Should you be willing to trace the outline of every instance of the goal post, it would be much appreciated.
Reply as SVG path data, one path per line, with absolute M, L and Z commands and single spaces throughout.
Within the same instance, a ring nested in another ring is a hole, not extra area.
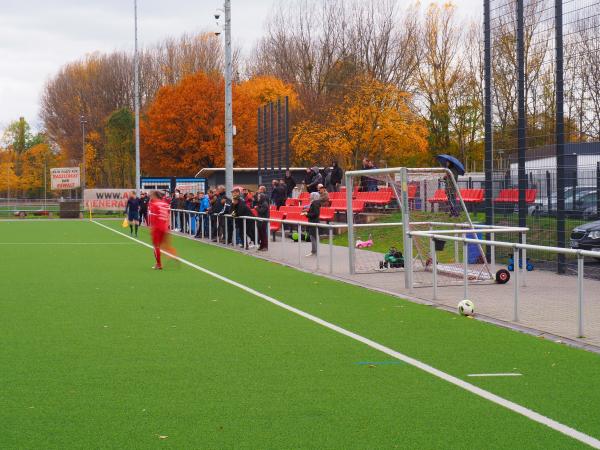
M 349 273 L 388 272 L 393 273 L 403 272 L 405 288 L 433 285 L 433 277 L 441 284 L 460 283 L 465 276 L 472 282 L 494 280 L 481 244 L 471 244 L 463 248 L 455 243 L 454 252 L 445 247 L 446 241 L 437 243 L 434 250 L 433 239 L 416 232 L 438 230 L 443 233 L 463 236 L 481 240 L 483 236 L 477 230 L 452 172 L 446 168 L 417 168 L 398 167 L 392 168 L 349 171 L 345 173 L 348 232 Z M 387 224 L 370 225 L 370 221 L 380 216 L 384 222 L 390 217 L 400 219 L 391 222 L 383 233 L 380 227 Z M 390 256 L 394 251 L 404 259 L 402 264 L 395 262 Z M 369 249 L 361 246 L 366 240 L 370 243 Z M 387 253 L 382 245 L 390 245 Z M 431 251 L 438 251 L 434 256 Z

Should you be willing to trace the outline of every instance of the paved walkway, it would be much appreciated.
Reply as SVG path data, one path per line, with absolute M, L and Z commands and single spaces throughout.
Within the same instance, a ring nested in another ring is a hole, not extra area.
M 584 280 L 584 339 L 577 338 L 577 277 L 570 275 L 560 275 L 547 271 L 536 270 L 526 273 L 526 286 L 519 288 L 518 322 L 513 322 L 514 306 L 514 278 L 504 285 L 492 284 L 470 284 L 469 289 L 469 298 L 475 303 L 476 313 L 486 320 L 497 321 L 505 325 L 517 328 L 526 328 L 530 332 L 567 341 L 571 340 L 582 346 L 593 346 L 592 350 L 600 351 L 600 281 L 589 277 Z M 429 287 L 419 287 L 410 292 L 404 287 L 404 271 L 366 273 L 350 275 L 348 264 L 348 251 L 346 247 L 333 246 L 332 263 L 330 263 L 329 245 L 319 245 L 319 257 L 305 255 L 310 252 L 310 243 L 297 244 L 288 239 L 283 244 L 279 235 L 276 242 L 269 242 L 269 252 L 247 251 L 257 256 L 312 272 L 326 275 L 371 289 L 379 290 L 401 297 L 454 310 L 459 301 L 463 299 L 463 282 L 457 279 L 457 284 L 438 287 L 438 300 L 433 301 L 433 289 Z M 366 252 L 363 259 L 376 262 L 382 259 L 382 255 Z

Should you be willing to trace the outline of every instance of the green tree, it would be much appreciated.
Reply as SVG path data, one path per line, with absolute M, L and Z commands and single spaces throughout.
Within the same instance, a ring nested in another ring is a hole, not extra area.
M 33 134 L 30 125 L 23 116 L 18 119 L 12 122 L 5 128 L 2 137 L 2 143 L 6 148 L 8 150 L 12 150 L 15 155 L 15 163 L 14 167 L 16 175 L 20 176 L 22 172 L 22 157 L 28 150 L 37 145 L 45 143 L 46 141 L 45 135 L 42 133 Z
M 135 120 L 131 111 L 127 108 L 122 108 L 112 113 L 107 120 L 104 131 L 106 140 L 104 161 L 107 166 L 106 171 L 109 177 L 108 182 L 110 186 L 127 188 L 135 186 L 134 161 L 135 150 L 134 143 L 134 134 Z

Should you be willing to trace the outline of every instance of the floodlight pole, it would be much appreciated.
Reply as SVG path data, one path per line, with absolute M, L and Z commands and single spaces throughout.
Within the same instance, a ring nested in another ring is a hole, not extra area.
M 233 131 L 232 108 L 232 54 L 231 31 L 231 0 L 225 0 L 224 5 L 225 27 L 224 25 L 225 53 L 225 146 L 225 176 L 226 192 L 229 193 L 233 190 Z
M 82 166 L 81 189 L 82 200 L 83 198 L 86 185 L 86 160 L 85 137 L 85 125 L 87 121 L 83 115 L 80 116 L 80 121 L 82 129 Z
M 135 33 L 134 42 L 134 96 L 135 118 L 135 187 L 138 198 L 140 195 L 140 116 L 139 81 L 139 66 L 138 43 L 137 5 L 137 0 L 134 0 L 134 35 Z

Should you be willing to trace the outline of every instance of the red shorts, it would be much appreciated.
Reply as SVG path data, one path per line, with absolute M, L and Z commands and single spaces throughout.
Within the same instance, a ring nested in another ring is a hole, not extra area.
M 153 245 L 156 247 L 160 247 L 166 240 L 167 234 L 167 230 L 160 229 L 156 228 L 153 228 L 151 233 Z

